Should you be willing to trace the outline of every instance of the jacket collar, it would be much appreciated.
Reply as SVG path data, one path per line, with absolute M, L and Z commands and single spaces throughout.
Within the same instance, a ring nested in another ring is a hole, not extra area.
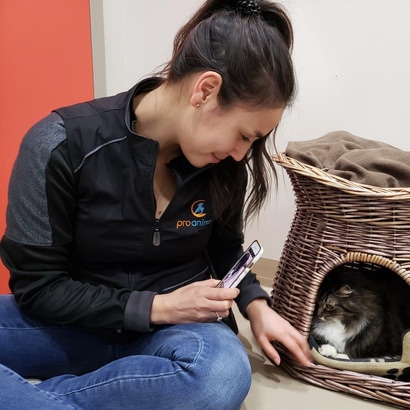
M 125 123 L 128 130 L 132 135 L 137 135 L 132 130 L 132 123 L 136 120 L 134 111 L 133 110 L 133 101 L 134 97 L 140 94 L 151 91 L 155 89 L 161 85 L 164 81 L 164 79 L 157 77 L 151 77 L 146 79 L 145 79 L 133 86 L 127 93 L 126 102 Z
M 134 111 L 133 110 L 133 101 L 134 97 L 142 93 L 151 91 L 160 86 L 164 81 L 164 79 L 159 77 L 151 77 L 143 80 L 135 85 L 127 92 L 125 116 L 125 122 L 130 138 L 131 136 L 136 143 L 135 138 L 138 138 L 139 142 L 138 145 L 143 149 L 143 152 L 139 151 L 138 155 L 140 159 L 146 160 L 149 158 L 150 163 L 155 165 L 157 154 L 158 156 L 159 145 L 157 141 L 146 138 L 132 131 L 132 123 L 136 120 Z M 179 156 L 170 161 L 168 165 L 176 175 L 178 185 L 186 182 L 197 175 L 215 166 L 214 164 L 210 164 L 202 168 L 197 168 L 191 165 L 182 153 Z M 139 145 L 143 143 L 143 148 Z

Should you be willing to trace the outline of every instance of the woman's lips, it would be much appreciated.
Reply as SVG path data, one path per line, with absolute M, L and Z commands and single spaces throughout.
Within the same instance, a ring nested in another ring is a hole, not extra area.
M 212 158 L 212 162 L 214 163 L 218 163 L 222 160 L 220 159 L 213 153 L 211 153 Z

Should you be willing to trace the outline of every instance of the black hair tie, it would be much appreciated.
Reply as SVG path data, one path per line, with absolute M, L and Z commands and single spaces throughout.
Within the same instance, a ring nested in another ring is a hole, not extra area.
M 237 9 L 246 15 L 253 14 L 261 14 L 261 7 L 253 0 L 239 0 L 237 4 Z

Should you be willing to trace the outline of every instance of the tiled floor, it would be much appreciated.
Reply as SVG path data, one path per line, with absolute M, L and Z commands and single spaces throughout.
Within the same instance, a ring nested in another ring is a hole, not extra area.
M 395 406 L 375 401 L 368 401 L 357 396 L 334 392 L 326 389 L 320 388 L 292 377 L 269 361 L 258 347 L 247 322 L 239 313 L 235 312 L 238 323 L 240 337 L 248 351 L 253 371 L 253 384 L 241 410 L 271 410 L 275 409 L 286 410 L 344 410 L 348 409 L 355 410 L 364 410 L 391 409 Z M 276 270 L 276 262 L 266 259 L 261 259 L 255 266 L 254 270 L 268 291 L 273 281 L 271 272 Z

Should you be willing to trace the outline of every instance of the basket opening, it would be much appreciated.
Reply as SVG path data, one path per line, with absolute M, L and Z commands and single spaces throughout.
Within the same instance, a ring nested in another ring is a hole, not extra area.
M 381 373 L 374 370 L 375 362 L 390 366 L 404 360 L 400 367 L 410 367 L 410 336 L 407 344 L 404 336 L 410 327 L 410 311 L 407 307 L 410 299 L 410 287 L 404 279 L 397 273 L 385 267 L 372 263 L 357 261 L 337 266 L 326 275 L 321 284 L 318 291 L 316 307 L 313 315 L 310 338 L 312 349 L 316 350 L 315 359 L 320 359 L 317 354 L 327 359 L 339 362 L 337 368 L 351 369 L 351 363 L 372 363 L 370 367 L 366 365 L 374 373 L 364 372 L 372 375 Z

